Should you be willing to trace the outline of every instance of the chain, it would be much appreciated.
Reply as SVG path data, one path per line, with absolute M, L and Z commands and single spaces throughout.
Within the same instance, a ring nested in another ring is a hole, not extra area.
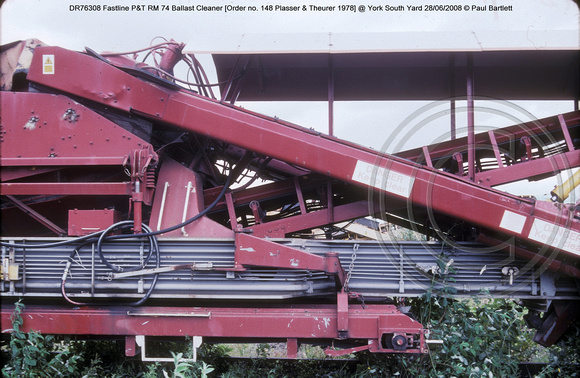
M 364 297 L 362 294 L 359 296 L 362 306 L 363 309 L 366 309 L 366 305 L 365 302 Z
M 346 279 L 344 286 L 345 291 L 348 291 L 349 282 L 351 278 L 352 273 L 354 269 L 354 263 L 356 259 L 357 252 L 359 248 L 359 244 L 357 242 L 353 247 L 353 252 L 351 256 L 351 260 L 348 271 Z

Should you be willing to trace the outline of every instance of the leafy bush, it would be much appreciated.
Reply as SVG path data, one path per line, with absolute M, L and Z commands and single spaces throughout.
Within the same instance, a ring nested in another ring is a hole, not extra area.
M 550 361 L 537 377 L 542 378 L 555 376 L 576 377 L 580 377 L 580 321 L 576 321 L 568 330 L 559 342 L 554 347 L 550 348 Z
M 516 355 L 516 345 L 521 342 L 519 337 L 522 329 L 521 318 L 523 309 L 517 305 L 503 300 L 493 299 L 486 300 L 484 305 L 478 297 L 471 301 L 451 299 L 447 297 L 432 296 L 415 301 L 414 305 L 421 314 L 420 321 L 430 332 L 429 338 L 443 340 L 443 344 L 437 350 L 432 350 L 423 359 L 422 363 L 411 362 L 406 359 L 400 360 L 410 373 L 428 376 L 517 376 L 519 360 Z
M 428 330 L 430 339 L 443 340 L 443 345 L 430 350 L 426 356 L 421 357 L 419 361 L 403 358 L 400 361 L 405 371 L 414 376 L 418 375 L 434 377 L 451 376 L 483 376 L 487 377 L 498 376 L 514 376 L 518 374 L 518 362 L 522 360 L 531 347 L 531 343 L 523 321 L 524 308 L 512 300 L 490 298 L 483 293 L 469 300 L 452 298 L 456 293 L 454 287 L 445 285 L 453 280 L 454 269 L 442 261 L 438 261 L 440 271 L 446 273 L 441 276 L 444 287 L 437 294 L 432 287 L 421 297 L 412 301 L 413 312 L 418 315 L 418 320 Z
M 20 300 L 16 306 L 11 318 L 12 324 L 12 329 L 9 347 L 9 354 L 8 361 L 2 369 L 3 377 L 56 377 L 54 376 L 66 377 L 79 376 L 78 365 L 83 360 L 81 356 L 74 355 L 66 349 L 62 343 L 58 343 L 53 336 L 44 336 L 37 332 L 24 333 L 20 329 L 23 323 L 21 315 L 24 306 Z

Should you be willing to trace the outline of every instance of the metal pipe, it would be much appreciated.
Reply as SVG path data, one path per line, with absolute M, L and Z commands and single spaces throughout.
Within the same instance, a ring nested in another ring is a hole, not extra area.
M 134 233 L 138 234 L 142 232 L 142 194 L 140 190 L 140 182 L 138 178 L 135 182 L 135 190 L 132 197 L 133 204 L 134 228 Z
M 455 98 L 456 94 L 455 87 L 456 86 L 455 81 L 455 54 L 452 54 L 450 62 L 450 87 L 451 91 L 450 96 L 451 96 L 450 107 L 450 139 L 455 141 L 456 137 L 456 102 Z
M 474 93 L 473 60 L 473 56 L 470 52 L 467 57 L 467 73 L 466 77 L 467 103 L 467 110 L 468 120 L 467 118 L 468 135 L 467 139 L 468 145 L 468 178 L 471 182 L 475 180 L 475 138 L 474 115 Z
M 332 54 L 329 54 L 328 59 L 328 113 L 329 131 L 329 135 L 333 136 L 333 122 L 334 116 L 333 118 L 334 100 L 334 71 L 333 58 Z
M 566 200 L 569 196 L 571 192 L 575 190 L 576 187 L 580 186 L 580 169 L 578 169 L 568 180 L 561 185 L 556 187 L 550 192 L 552 201 L 557 202 L 562 202 Z
M 2 245 L 1 259 L 3 274 L 0 281 L 0 291 L 4 292 L 5 290 L 5 278 L 8 273 L 8 269 L 6 257 L 6 247 Z
M 157 225 L 157 231 L 161 230 L 162 219 L 163 217 L 165 205 L 166 198 L 169 185 L 169 182 L 165 182 L 163 191 L 159 217 Z
M 182 222 L 184 222 L 187 218 L 187 212 L 189 204 L 189 200 L 192 186 L 192 182 L 190 181 L 189 181 L 187 186 L 186 193 L 186 197 L 183 211 Z M 185 230 L 185 226 L 184 225 L 181 229 L 182 234 L 187 237 L 187 234 Z
M 22 279 L 22 293 L 25 294 L 27 282 L 27 275 L 26 254 L 27 248 L 23 248 L 23 263 L 22 270 L 23 274 Z
M 93 242 L 91 245 L 91 296 L 94 296 L 95 292 L 95 245 Z

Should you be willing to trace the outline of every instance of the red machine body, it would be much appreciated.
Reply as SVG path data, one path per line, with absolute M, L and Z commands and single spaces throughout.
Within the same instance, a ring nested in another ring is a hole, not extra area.
M 2 91 L 2 132 L 3 264 L 3 297 L 31 297 L 23 328 L 58 334 L 125 336 L 130 355 L 137 336 L 197 335 L 208 339 L 287 340 L 289 356 L 296 356 L 298 342 L 341 343 L 344 354 L 356 351 L 420 353 L 427 351 L 423 326 L 392 304 L 376 304 L 394 296 L 421 295 L 421 284 L 442 273 L 424 267 L 439 259 L 428 243 L 418 248 L 389 242 L 361 244 L 347 240 L 338 223 L 371 216 L 436 237 L 474 271 L 478 255 L 487 260 L 498 280 L 497 296 L 514 289 L 515 295 L 551 313 L 563 303 L 578 303 L 578 292 L 572 283 L 579 278 L 580 228 L 578 204 L 548 203 L 499 191 L 491 187 L 526 178 L 543 178 L 580 165 L 579 143 L 580 113 L 574 112 L 484 133 L 390 155 L 233 106 L 243 87 L 242 75 L 252 67 L 232 68 L 230 81 L 222 86 L 222 101 L 214 99 L 195 57 L 182 55 L 183 45 L 171 42 L 151 50 L 161 55 L 161 67 L 150 67 L 116 54 L 79 53 L 56 47 L 36 47 L 21 91 Z M 184 58 L 196 76 L 197 92 L 175 84 L 172 66 Z M 538 337 L 545 344 L 553 343 L 561 333 L 552 333 L 552 324 L 568 324 L 575 315 L 566 310 L 543 324 Z M 299 237 L 320 233 L 337 243 L 305 245 Z M 380 282 L 370 282 L 372 275 L 363 272 L 385 263 L 394 272 L 378 271 Z M 62 305 L 42 305 L 40 298 L 62 296 Z M 381 253 L 384 258 L 354 265 L 360 250 L 362 260 Z M 464 285 L 482 285 L 474 273 L 469 273 Z M 407 256 L 423 252 L 429 257 L 418 262 Z M 9 264 L 18 266 L 22 274 L 9 276 Z M 53 278 L 61 261 L 67 261 L 64 273 Z M 9 320 L 10 307 L 2 306 L 2 322 Z M 459 245 L 465 241 L 480 243 L 476 249 Z M 38 270 L 32 261 L 46 264 L 46 271 Z M 366 296 L 378 303 L 355 303 Z M 143 298 L 128 304 L 119 298 Z M 210 301 L 201 307 L 195 300 Z M 253 301 L 241 306 L 237 300 Z M 238 179 L 238 188 L 229 188 Z M 257 179 L 266 181 L 253 187 Z M 156 304 L 141 306 L 147 300 Z

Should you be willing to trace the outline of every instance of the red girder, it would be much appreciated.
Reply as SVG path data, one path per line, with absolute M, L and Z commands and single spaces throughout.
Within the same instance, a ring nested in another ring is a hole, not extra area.
M 79 183 L 50 183 L 44 182 L 42 183 L 1 183 L 1 191 L 2 195 L 112 195 L 127 196 L 131 194 L 131 182 L 125 182 L 110 183 L 101 182 Z
M 423 331 L 421 324 L 400 312 L 394 305 L 351 305 L 347 307 L 348 329 L 347 334 L 339 335 L 337 309 L 336 305 L 318 305 L 277 308 L 233 308 L 211 307 L 83 307 L 75 309 L 69 309 L 58 306 L 35 306 L 26 306 L 21 315 L 23 322 L 20 328 L 24 332 L 35 330 L 47 334 L 98 336 L 133 336 L 137 335 L 152 336 L 202 336 L 208 338 L 242 338 L 259 341 L 263 339 L 333 339 L 368 340 L 373 352 L 425 353 L 426 349 Z M 402 333 L 414 337 L 418 346 L 402 350 L 395 350 L 384 345 L 382 338 L 395 333 Z M 10 328 L 13 306 L 3 306 L 1 312 L 2 332 Z
M 236 236 L 236 242 L 235 261 L 236 265 L 242 265 L 294 269 L 320 271 L 337 276 L 341 286 L 345 283 L 346 276 L 338 258 L 338 254 L 330 252 L 324 256 L 318 256 L 308 252 L 289 247 L 254 236 L 238 233 Z
M 328 224 L 328 220 L 331 215 L 335 222 L 341 222 L 352 219 L 361 218 L 369 215 L 369 206 L 367 201 L 358 201 L 347 204 L 336 206 L 331 209 L 325 209 L 306 213 L 278 220 L 275 220 L 255 225 L 248 227 L 248 231 L 252 232 L 252 235 L 263 237 L 283 237 L 288 234 L 303 230 L 315 228 L 321 225 Z

